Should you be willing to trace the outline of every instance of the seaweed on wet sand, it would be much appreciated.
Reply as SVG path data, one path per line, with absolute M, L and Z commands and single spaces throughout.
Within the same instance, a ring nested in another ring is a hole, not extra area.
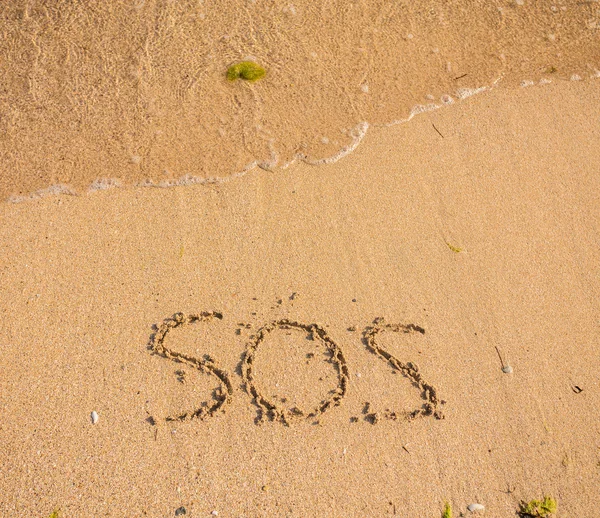
M 256 81 L 262 78 L 266 75 L 266 71 L 263 67 L 252 61 L 243 61 L 231 65 L 227 70 L 226 78 L 230 81 L 234 81 L 238 79 L 241 79 L 252 82 Z

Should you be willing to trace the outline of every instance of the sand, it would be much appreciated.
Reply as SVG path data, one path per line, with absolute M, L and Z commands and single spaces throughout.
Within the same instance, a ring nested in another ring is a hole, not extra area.
M 371 129 L 353 153 L 336 163 L 312 166 L 300 162 L 278 172 L 255 169 L 228 183 L 158 189 L 134 187 L 0 205 L 0 480 L 0 516 L 49 516 L 57 508 L 63 517 L 116 516 L 193 516 L 253 517 L 264 516 L 366 516 L 439 517 L 446 501 L 458 517 L 472 502 L 485 505 L 485 516 L 514 517 L 520 501 L 551 495 L 558 501 L 558 517 L 596 517 L 600 484 L 599 357 L 600 235 L 600 83 L 592 80 L 487 92 L 396 126 Z M 250 380 L 263 408 L 243 388 Z M 375 342 L 380 355 L 368 349 Z
M 515 517 L 522 501 L 552 497 L 558 503 L 557 517 L 596 518 L 600 483 L 600 340 L 600 174 L 600 10 L 597 2 L 509 0 L 360 1 L 224 2 L 148 0 L 97 2 L 40 0 L 0 5 L 0 512 L 0 516 L 53 517 L 374 517 L 439 518 L 448 504 L 456 516 L 470 516 L 470 504 L 481 504 L 487 517 Z M 225 80 L 228 66 L 249 59 L 266 68 L 266 77 L 254 83 Z

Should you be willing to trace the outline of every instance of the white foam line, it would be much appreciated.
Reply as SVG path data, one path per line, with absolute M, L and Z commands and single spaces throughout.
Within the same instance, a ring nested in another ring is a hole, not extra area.
M 134 186 L 139 187 L 167 188 L 179 186 L 194 185 L 220 184 L 229 182 L 236 179 L 244 176 L 257 165 L 256 160 L 243 169 L 241 172 L 231 174 L 231 175 L 223 177 L 200 177 L 187 174 L 176 179 L 166 180 L 155 182 L 149 179 L 134 184 Z
M 454 103 L 454 100 L 449 96 L 443 96 L 446 100 L 442 104 L 438 104 L 432 103 L 424 105 L 417 105 L 412 108 L 410 113 L 408 117 L 403 119 L 399 119 L 386 123 L 382 124 L 383 127 L 388 127 L 408 122 L 415 116 L 419 114 L 424 113 L 438 109 L 446 105 Z
M 461 88 L 456 91 L 456 94 L 458 98 L 462 100 L 469 97 L 483 92 L 489 89 L 487 88 L 489 87 L 480 87 L 478 88 Z
M 18 203 L 35 200 L 50 195 L 57 195 L 61 194 L 66 195 L 76 196 L 77 194 L 71 187 L 65 184 L 55 184 L 43 189 L 40 189 L 30 194 L 24 196 L 12 195 L 8 197 L 7 201 L 11 203 Z
M 122 183 L 119 179 L 113 178 L 97 178 L 88 188 L 88 192 L 111 189 L 113 188 L 122 187 Z
M 176 179 L 154 182 L 148 179 L 134 185 L 140 187 L 150 187 L 165 188 L 177 186 L 192 185 L 219 184 L 226 183 L 244 176 L 249 172 L 257 167 L 267 170 L 271 170 L 276 166 L 279 161 L 279 157 L 274 150 L 273 144 L 274 140 L 269 140 L 269 146 L 272 156 L 267 160 L 260 161 L 256 160 L 248 164 L 239 172 L 223 177 L 200 177 L 187 174 Z
M 366 134 L 369 128 L 369 123 L 365 121 L 362 121 L 349 132 L 352 138 L 352 142 L 348 145 L 341 148 L 339 152 L 329 157 L 318 159 L 312 159 L 303 153 L 299 153 L 295 154 L 292 160 L 282 165 L 281 169 L 285 169 L 292 165 L 297 161 L 301 161 L 310 165 L 317 165 L 328 164 L 336 162 L 354 151 L 360 143 Z

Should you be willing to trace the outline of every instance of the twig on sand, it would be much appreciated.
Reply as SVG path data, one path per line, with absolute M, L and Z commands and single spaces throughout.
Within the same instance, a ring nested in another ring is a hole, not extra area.
M 498 347 L 496 345 L 495 348 L 501 363 L 501 367 L 504 368 L 505 366 L 504 362 Z
M 437 129 L 433 123 L 432 122 L 432 126 L 437 133 L 443 138 L 444 138 L 444 137 L 441 132 Z

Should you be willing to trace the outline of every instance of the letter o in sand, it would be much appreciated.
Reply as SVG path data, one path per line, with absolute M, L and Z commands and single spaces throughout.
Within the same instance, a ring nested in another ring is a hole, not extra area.
M 283 319 L 263 326 L 257 333 L 255 338 L 247 347 L 242 366 L 242 373 L 246 389 L 259 408 L 259 415 L 258 420 L 262 420 L 266 417 L 271 420 L 280 421 L 288 426 L 292 420 L 316 418 L 330 408 L 339 405 L 346 393 L 349 376 L 346 361 L 340 348 L 327 334 L 325 330 L 316 324 L 306 324 Z M 258 350 L 268 335 L 276 329 L 295 330 L 312 334 L 313 340 L 318 340 L 324 345 L 331 355 L 331 360 L 337 372 L 338 383 L 336 388 L 330 392 L 329 396 L 322 401 L 314 408 L 308 411 L 296 408 L 290 409 L 283 407 L 278 401 L 268 397 L 260 392 L 255 379 L 254 366 Z

